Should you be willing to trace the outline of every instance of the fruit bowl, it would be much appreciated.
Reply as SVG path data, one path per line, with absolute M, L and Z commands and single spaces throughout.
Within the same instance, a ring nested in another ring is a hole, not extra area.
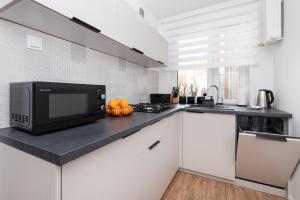
M 108 114 L 108 115 L 117 117 L 122 116 L 128 116 L 132 114 L 133 112 L 133 108 L 131 106 L 120 108 L 110 108 L 108 105 L 106 108 L 106 114 Z
M 108 115 L 113 116 L 117 116 L 115 117 L 122 116 L 127 116 L 133 113 L 134 109 L 128 104 L 128 100 L 124 99 L 114 99 L 116 100 L 111 100 L 105 110 Z

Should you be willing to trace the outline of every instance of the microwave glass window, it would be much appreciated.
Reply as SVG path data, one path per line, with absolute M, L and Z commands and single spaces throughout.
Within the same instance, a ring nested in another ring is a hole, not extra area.
M 77 115 L 84 114 L 88 113 L 88 94 L 49 94 L 49 118 L 57 118 Z

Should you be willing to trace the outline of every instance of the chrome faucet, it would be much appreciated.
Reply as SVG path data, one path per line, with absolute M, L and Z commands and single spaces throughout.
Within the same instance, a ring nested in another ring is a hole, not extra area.
M 208 87 L 208 91 L 210 88 L 215 88 L 217 92 L 217 97 L 216 104 L 220 103 L 219 102 L 219 89 L 216 85 L 212 85 Z

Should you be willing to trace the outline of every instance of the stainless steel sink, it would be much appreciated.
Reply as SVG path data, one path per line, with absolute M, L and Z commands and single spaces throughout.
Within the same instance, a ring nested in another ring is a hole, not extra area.
M 196 104 L 198 105 L 190 105 L 188 108 L 203 110 L 227 110 L 231 111 L 229 110 L 234 110 L 234 108 L 228 106 L 220 105 L 208 106 L 200 105 Z

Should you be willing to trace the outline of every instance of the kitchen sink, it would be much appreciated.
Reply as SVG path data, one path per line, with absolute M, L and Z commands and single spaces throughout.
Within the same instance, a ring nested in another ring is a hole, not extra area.
M 234 108 L 228 106 L 220 105 L 207 106 L 203 105 L 198 105 L 198 104 L 196 105 L 191 105 L 187 108 L 197 109 L 201 109 L 201 110 L 205 109 L 206 110 L 234 110 Z

